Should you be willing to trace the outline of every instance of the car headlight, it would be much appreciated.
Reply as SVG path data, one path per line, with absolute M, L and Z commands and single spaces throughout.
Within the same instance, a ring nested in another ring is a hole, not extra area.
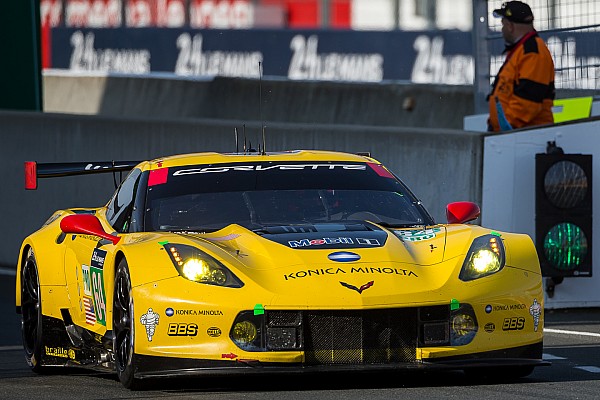
M 204 252 L 192 246 L 167 243 L 164 247 L 178 272 L 182 277 L 195 282 L 219 286 L 240 288 L 244 285 L 235 275 L 220 262 Z
M 237 316 L 230 331 L 230 337 L 237 346 L 243 350 L 248 351 L 266 351 L 264 335 L 263 333 L 265 329 L 264 314 L 255 315 L 252 311 L 242 311 Z
M 467 254 L 460 273 L 459 278 L 464 281 L 468 281 L 481 278 L 498 272 L 504 267 L 505 261 L 505 252 L 501 237 L 491 234 L 476 238 L 473 242 Z
M 473 308 L 468 304 L 462 304 L 459 308 L 451 312 L 450 323 L 450 344 L 453 346 L 465 345 L 471 343 L 478 331 L 478 323 Z

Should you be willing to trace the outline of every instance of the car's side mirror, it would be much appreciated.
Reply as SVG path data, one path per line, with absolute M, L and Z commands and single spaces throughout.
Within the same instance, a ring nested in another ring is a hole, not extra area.
M 447 220 L 449 224 L 459 224 L 474 220 L 480 215 L 480 209 L 478 205 L 472 202 L 464 201 L 459 202 L 455 202 L 448 204 L 446 208 L 446 212 Z
M 73 214 L 75 215 L 70 215 L 63 218 L 60 223 L 60 227 L 63 232 L 69 234 L 88 234 L 100 237 L 110 241 L 114 244 L 118 244 L 120 237 L 107 233 L 103 228 L 99 220 L 95 215 L 87 214 Z

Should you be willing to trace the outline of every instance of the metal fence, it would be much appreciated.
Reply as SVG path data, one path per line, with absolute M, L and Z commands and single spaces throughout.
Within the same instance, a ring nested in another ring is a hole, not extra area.
M 589 94 L 600 94 L 600 0 L 524 0 L 531 7 L 535 18 L 534 26 L 541 36 L 547 43 L 555 62 L 555 85 L 559 94 L 563 91 L 580 91 Z M 475 60 L 475 113 L 487 113 L 487 105 L 485 99 L 495 76 L 504 61 L 500 19 L 493 17 L 493 10 L 501 7 L 503 1 L 473 0 L 473 45 Z

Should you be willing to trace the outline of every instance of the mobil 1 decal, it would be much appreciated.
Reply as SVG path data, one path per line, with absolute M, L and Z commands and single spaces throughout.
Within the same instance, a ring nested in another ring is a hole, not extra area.
M 106 251 L 98 249 L 94 249 L 91 259 L 90 265 L 82 265 L 83 278 L 84 282 L 84 301 L 87 297 L 89 303 L 93 303 L 93 313 L 88 313 L 86 307 L 86 323 L 93 325 L 96 323 L 106 326 L 106 299 L 104 287 L 103 270 L 104 261 L 106 256 Z

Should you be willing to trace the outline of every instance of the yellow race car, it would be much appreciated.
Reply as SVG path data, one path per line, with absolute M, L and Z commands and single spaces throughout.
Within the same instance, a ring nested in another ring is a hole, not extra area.
M 479 206 L 470 202 L 458 202 L 447 205 L 447 224 L 436 223 L 420 202 L 398 177 L 370 155 L 314 151 L 205 153 L 172 156 L 142 162 L 106 163 L 26 164 L 27 188 L 36 188 L 37 178 L 101 172 L 130 171 L 104 207 L 61 209 L 22 242 L 17 269 L 16 306 L 22 317 L 22 333 L 26 361 L 38 373 L 51 366 L 78 366 L 115 371 L 125 388 L 141 388 L 147 378 L 213 373 L 225 374 L 259 372 L 397 369 L 449 369 L 514 378 L 529 375 L 535 366 L 548 365 L 542 358 L 543 332 L 543 302 L 542 277 L 534 244 L 528 235 L 494 231 L 468 222 L 479 217 Z

